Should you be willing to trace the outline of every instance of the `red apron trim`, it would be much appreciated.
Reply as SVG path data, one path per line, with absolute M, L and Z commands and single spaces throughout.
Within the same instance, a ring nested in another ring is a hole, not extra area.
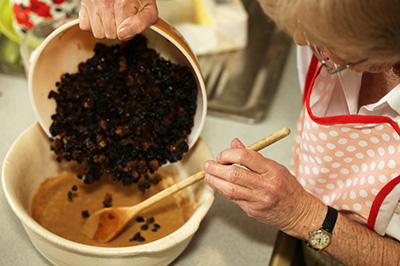
M 307 90 L 305 101 L 307 111 L 311 119 L 315 122 L 319 124 L 328 125 L 338 124 L 361 123 L 386 123 L 390 124 L 395 131 L 400 135 L 400 129 L 396 122 L 391 119 L 391 118 L 383 116 L 353 115 L 342 115 L 323 117 L 318 117 L 313 114 L 309 105 L 311 93 L 316 79 L 322 69 L 323 65 L 321 65 L 310 82 L 306 81 L 306 84 L 309 84 L 309 88 Z M 311 64 L 309 68 L 312 68 Z M 307 73 L 307 79 L 309 78 Z
M 400 176 L 397 177 L 393 179 L 382 188 L 377 195 L 371 207 L 371 208 L 367 224 L 368 227 L 373 230 L 374 228 L 377 217 L 382 204 L 386 197 L 400 182 Z

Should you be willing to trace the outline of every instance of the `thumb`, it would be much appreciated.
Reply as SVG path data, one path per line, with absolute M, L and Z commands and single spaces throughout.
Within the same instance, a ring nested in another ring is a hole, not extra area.
M 245 148 L 246 146 L 237 138 L 236 138 L 232 140 L 231 144 L 231 148 L 234 149 Z
M 158 16 L 157 9 L 150 7 L 146 6 L 139 12 L 127 18 L 119 25 L 118 30 L 118 38 L 121 40 L 128 40 L 132 38 L 136 35 L 144 31 L 148 26 L 152 24 L 157 20 Z

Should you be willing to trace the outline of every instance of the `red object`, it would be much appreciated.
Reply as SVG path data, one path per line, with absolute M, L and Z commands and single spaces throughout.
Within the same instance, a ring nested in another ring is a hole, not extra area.
M 57 5 L 61 4 L 67 0 L 53 0 L 53 3 Z
M 45 3 L 42 2 L 37 0 L 30 0 L 30 6 L 26 7 L 33 12 L 42 17 L 48 18 L 52 18 L 52 16 L 50 12 L 50 6 Z
M 21 5 L 15 4 L 13 5 L 13 9 L 17 22 L 22 25 L 23 25 L 27 28 L 30 28 L 34 26 L 34 25 L 29 19 L 29 13 L 32 12 Z

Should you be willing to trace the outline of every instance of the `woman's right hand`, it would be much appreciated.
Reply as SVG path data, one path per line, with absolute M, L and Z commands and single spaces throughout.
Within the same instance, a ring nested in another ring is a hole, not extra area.
M 155 0 L 82 0 L 79 14 L 80 28 L 85 31 L 91 31 L 95 38 L 102 39 L 102 38 L 128 40 L 132 38 L 143 31 L 157 20 L 158 16 L 158 12 Z
M 294 176 L 282 165 L 272 160 L 265 157 L 260 153 L 247 149 L 237 138 L 231 142 L 231 148 L 223 151 L 219 154 L 216 161 L 208 161 L 205 166 L 206 175 L 205 180 L 208 184 L 213 189 L 238 205 L 251 217 L 285 232 L 295 237 L 302 239 L 306 239 L 309 231 L 313 230 L 322 224 L 327 208 L 325 204 L 318 199 L 308 193 L 304 189 Z

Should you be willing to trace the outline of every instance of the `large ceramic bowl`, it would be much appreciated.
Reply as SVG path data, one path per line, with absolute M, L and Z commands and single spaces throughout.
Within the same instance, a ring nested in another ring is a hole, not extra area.
M 54 176 L 64 170 L 65 166 L 55 160 L 55 155 L 49 149 L 50 144 L 47 136 L 37 122 L 20 135 L 12 146 L 6 156 L 2 172 L 2 180 L 4 192 L 9 204 L 22 223 L 25 230 L 37 250 L 54 265 L 69 265 L 73 266 L 102 265 L 110 266 L 115 265 L 167 265 L 180 255 L 188 244 L 198 228 L 200 223 L 213 203 L 215 195 L 213 191 L 202 181 L 182 191 L 189 197 L 196 207 L 191 217 L 183 226 L 169 235 L 153 242 L 137 246 L 112 248 L 90 246 L 70 241 L 60 237 L 50 232 L 37 223 L 30 215 L 30 207 L 32 199 L 39 186 L 46 178 Z M 205 161 L 213 157 L 203 139 L 199 139 L 194 146 L 185 156 L 182 160 L 164 167 L 170 167 L 169 171 L 174 171 L 177 175 L 177 181 L 187 177 L 201 170 Z
M 85 32 L 80 30 L 78 20 L 73 20 L 63 25 L 51 33 L 35 51 L 31 59 L 31 63 L 29 74 L 29 91 L 32 104 L 38 120 L 40 124 L 49 136 L 49 128 L 52 122 L 51 115 L 55 113 L 56 104 L 53 99 L 49 100 L 48 97 L 50 91 L 55 89 L 55 83 L 60 80 L 62 74 L 69 72 L 74 73 L 78 71 L 78 64 L 88 59 L 94 54 L 93 50 L 95 43 L 100 42 L 110 44 L 115 44 L 121 42 L 116 40 L 96 40 L 90 32 Z M 197 59 L 184 39 L 176 29 L 161 19 L 158 19 L 158 21 L 145 30 L 142 34 L 147 38 L 149 47 L 155 49 L 161 56 L 174 62 L 189 67 L 192 71 L 198 86 L 197 108 L 194 120 L 194 126 L 188 140 L 189 148 L 193 146 L 200 135 L 205 120 L 207 108 L 207 102 L 206 91 L 204 82 Z

